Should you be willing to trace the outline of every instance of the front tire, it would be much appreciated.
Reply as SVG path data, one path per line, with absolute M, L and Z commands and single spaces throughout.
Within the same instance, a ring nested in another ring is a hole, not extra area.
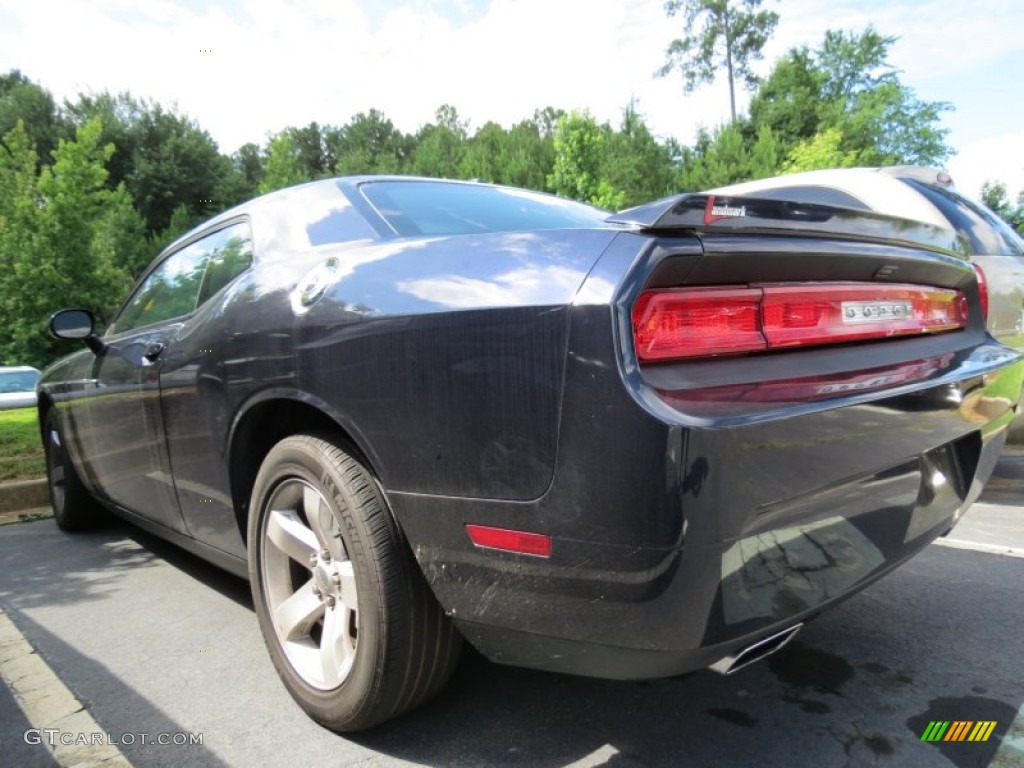
M 47 413 L 44 420 L 43 436 L 49 494 L 56 524 L 64 532 L 75 532 L 97 528 L 109 521 L 108 514 L 84 486 L 67 452 L 66 444 L 58 426 L 55 412 L 52 407 Z
M 302 435 L 285 438 L 268 453 L 254 484 L 248 530 L 250 584 L 260 626 L 274 665 L 294 700 L 318 723 L 337 732 L 363 730 L 412 709 L 438 693 L 457 663 L 461 640 L 435 600 L 392 517 L 384 495 L 372 475 L 356 459 L 332 443 L 316 436 Z

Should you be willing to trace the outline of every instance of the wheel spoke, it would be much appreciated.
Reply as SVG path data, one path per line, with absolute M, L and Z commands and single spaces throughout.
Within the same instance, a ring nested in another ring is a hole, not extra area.
M 284 640 L 297 640 L 309 635 L 311 628 L 324 612 L 324 606 L 320 599 L 313 593 L 314 580 L 310 579 L 307 583 L 301 586 L 295 593 L 278 605 L 274 613 L 274 621 L 280 637 Z
M 352 610 L 357 610 L 357 593 L 353 565 L 351 561 L 345 561 L 337 564 L 337 569 L 341 578 L 340 589 L 340 598 L 342 603 L 348 608 Z
M 304 566 L 309 567 L 310 555 L 315 553 L 320 549 L 316 536 L 311 529 L 303 523 L 294 510 L 271 510 L 268 516 L 266 537 L 281 551 Z
M 325 612 L 320 645 L 320 658 L 324 683 L 331 688 L 340 683 L 347 675 L 355 649 L 354 639 L 349 635 L 350 611 L 339 605 L 333 609 L 329 609 Z
M 333 545 L 334 541 L 334 533 L 330 527 L 330 522 L 333 517 L 322 496 L 314 489 L 307 486 L 303 491 L 303 508 L 309 525 L 315 534 L 320 546 L 325 547 L 331 552 L 332 556 L 338 556 L 337 546 Z

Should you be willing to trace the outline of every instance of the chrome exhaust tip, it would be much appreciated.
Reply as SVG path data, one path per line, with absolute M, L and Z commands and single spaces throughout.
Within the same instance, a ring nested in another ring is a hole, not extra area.
M 803 623 L 799 623 L 745 647 L 735 654 L 723 658 L 709 667 L 713 671 L 725 675 L 731 674 L 746 666 L 765 658 L 785 646 L 799 631 L 803 627 Z

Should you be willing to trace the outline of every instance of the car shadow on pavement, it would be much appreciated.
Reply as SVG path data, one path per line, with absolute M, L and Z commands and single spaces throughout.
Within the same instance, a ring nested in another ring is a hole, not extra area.
M 238 709 L 229 731 L 211 721 L 211 738 L 231 740 L 245 724 L 294 723 L 271 738 L 316 744 L 322 765 L 340 764 L 328 751 L 333 740 L 346 755 L 345 740 L 368 750 L 369 762 L 407 761 L 418 765 L 559 767 L 581 765 L 627 768 L 682 765 L 868 765 L 933 766 L 944 755 L 954 766 L 988 765 L 1024 702 L 1024 658 L 1014 650 L 1024 603 L 1022 560 L 933 547 L 897 571 L 809 625 L 795 641 L 773 657 L 727 678 L 706 671 L 667 680 L 612 682 L 493 665 L 468 648 L 450 684 L 437 699 L 418 710 L 366 733 L 334 737 L 287 712 L 268 720 L 245 703 L 237 677 L 217 678 L 232 711 Z M 248 584 L 182 550 L 126 525 L 82 538 L 36 528 L 46 522 L 18 526 L 43 541 L 30 551 L 58 551 L 58 563 L 35 562 L 39 554 L 18 559 L 18 538 L 6 532 L 0 568 L 21 567 L 23 574 L 4 573 L 0 579 L 0 601 L 46 659 L 60 660 L 55 670 L 72 690 L 89 690 L 89 709 L 104 728 L 151 733 L 180 731 L 176 723 L 102 664 L 74 650 L 19 610 L 98 598 L 114 588 L 111 569 L 121 574 L 162 561 L 251 612 Z M 1000 723 L 988 744 L 925 744 L 920 737 L 930 721 L 991 719 Z M 150 747 L 147 753 L 124 751 L 140 765 L 221 765 L 209 751 Z M 173 675 L 160 658 L 154 658 L 151 676 Z M 179 614 L 166 614 L 167 622 L 195 622 L 179 605 Z M 1012 758 L 1024 765 L 1024 753 L 1012 747 Z M 122 626 L 130 632 L 133 620 L 129 613 Z M 233 632 L 247 625 L 243 614 Z M 276 681 L 260 678 L 276 691 Z
M 131 541 L 132 530 L 123 525 L 78 534 L 71 536 L 60 531 L 51 519 L 5 526 L 4 545 L 0 550 L 0 571 L 4 572 L 0 584 L 0 602 L 20 608 L 31 608 L 48 605 L 73 604 L 100 599 L 111 590 L 115 590 L 126 572 L 151 567 L 156 563 L 153 552 Z M 40 556 L 47 551 L 60 554 L 53 557 Z M 20 545 L 23 536 L 25 541 L 31 540 L 31 546 Z
M 132 526 L 125 525 L 118 533 L 130 539 L 153 556 L 206 586 L 212 588 L 223 596 L 248 609 L 253 610 L 252 597 L 248 582 L 171 543 Z
M 202 766 L 212 768 L 228 768 L 226 764 L 201 744 L 153 744 L 163 734 L 169 735 L 187 733 L 187 729 L 168 717 L 148 700 L 122 681 L 103 664 L 84 655 L 20 611 L 7 607 L 5 611 L 24 636 L 31 637 L 34 648 L 51 667 L 59 671 L 62 682 L 78 697 L 80 690 L 89 690 L 89 699 L 82 702 L 96 721 L 131 764 L 138 766 Z M 31 749 L 39 750 L 30 763 L 18 763 L 24 768 L 53 764 L 45 744 L 40 744 Z M 60 728 L 59 722 L 51 724 L 37 724 L 36 727 Z M 143 733 L 148 743 L 143 744 Z
M 127 572 L 166 563 L 241 605 L 253 608 L 248 583 L 178 547 L 120 520 L 97 530 L 69 535 L 59 530 L 52 520 L 42 520 L 5 528 L 4 546 L 0 551 L 0 568 L 5 573 L 0 582 L 0 602 L 26 609 L 49 605 L 72 604 L 99 599 L 118 587 Z M 44 539 L 44 548 L 62 553 L 60 558 L 38 557 L 40 537 Z M 32 536 L 32 548 L 18 546 L 18 537 Z
M 424 765 L 468 766 L 491 765 L 651 767 L 689 765 L 871 765 L 930 766 L 942 761 L 940 753 L 956 766 L 988 765 L 1016 718 L 1024 699 L 1022 663 L 1001 638 L 1017 621 L 1008 615 L 1003 626 L 991 626 L 992 605 L 1002 605 L 1015 614 L 1024 606 L 1019 560 L 934 549 L 918 573 L 897 573 L 807 626 L 799 639 L 765 661 L 725 678 L 706 671 L 677 678 L 637 682 L 611 682 L 517 669 L 489 663 L 473 651 L 467 652 L 448 688 L 434 703 L 375 730 L 346 738 L 388 755 Z M 930 720 L 995 720 L 999 724 L 988 743 L 932 744 L 920 741 Z M 932 588 L 935 577 L 952 566 L 959 562 L 969 574 L 986 574 L 956 584 L 956 590 Z M 1024 766 L 1024 754 L 1011 747 L 1015 758 Z M 1012 578 L 1005 588 L 992 587 Z

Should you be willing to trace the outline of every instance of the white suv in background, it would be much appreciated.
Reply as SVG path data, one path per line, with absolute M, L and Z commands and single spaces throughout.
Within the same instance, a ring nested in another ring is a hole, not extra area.
M 770 194 L 771 198 L 855 208 L 924 222 L 953 229 L 967 240 L 972 261 L 980 266 L 987 280 L 989 296 L 988 326 L 991 334 L 1007 345 L 1024 349 L 1024 241 L 1011 227 L 984 205 L 970 200 L 956 191 L 949 175 L 940 169 L 906 166 L 882 168 L 855 168 L 814 171 L 775 177 L 724 187 L 709 191 L 714 194 L 760 197 Z

